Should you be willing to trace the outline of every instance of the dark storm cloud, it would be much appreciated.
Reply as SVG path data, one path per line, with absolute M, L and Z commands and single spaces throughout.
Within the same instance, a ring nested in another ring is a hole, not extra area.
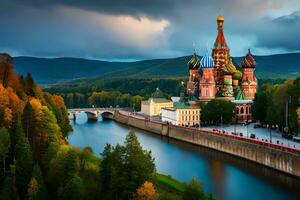
M 0 17 L 3 25 L 0 31 L 0 50 L 4 50 L 14 54 L 42 56 L 70 56 L 104 58 L 111 59 L 115 58 L 126 59 L 164 57 L 171 57 L 189 54 L 192 48 L 192 43 L 196 42 L 196 48 L 200 54 L 204 53 L 206 45 L 212 47 L 216 34 L 216 16 L 221 13 L 225 16 L 225 34 L 233 55 L 242 55 L 249 46 L 262 53 L 270 53 L 275 52 L 279 49 L 283 51 L 292 51 L 299 50 L 299 40 L 295 30 L 299 29 L 299 12 L 300 6 L 297 0 L 286 1 L 282 0 L 270 0 L 266 1 L 256 0 L 249 0 L 245 1 L 237 0 L 144 0 L 46 0 L 0 0 Z
M 288 15 L 284 15 L 279 17 L 272 20 L 266 20 L 264 24 L 265 26 L 260 28 L 258 31 L 258 39 L 257 44 L 260 46 L 268 48 L 283 48 L 294 51 L 298 51 L 300 48 L 299 32 L 300 28 L 300 11 L 296 11 Z

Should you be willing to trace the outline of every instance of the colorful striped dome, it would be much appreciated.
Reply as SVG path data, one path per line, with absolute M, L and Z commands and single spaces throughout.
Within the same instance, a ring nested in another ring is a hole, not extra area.
M 204 68 L 213 68 L 214 66 L 214 62 L 212 57 L 207 53 L 207 54 L 203 56 L 200 62 L 201 66 Z
M 193 55 L 189 62 L 188 61 L 188 65 L 189 69 L 198 69 L 200 66 L 200 62 L 199 58 L 196 53 L 195 50 L 193 54 Z
M 248 53 L 247 54 L 243 60 L 241 64 L 243 68 L 255 68 L 256 66 L 256 62 L 252 55 L 250 51 L 250 49 L 248 49 Z

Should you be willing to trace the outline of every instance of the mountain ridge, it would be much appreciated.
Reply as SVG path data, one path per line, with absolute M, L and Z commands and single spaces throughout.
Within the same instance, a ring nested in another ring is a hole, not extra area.
M 13 58 L 13 63 L 15 66 L 15 71 L 20 74 L 23 75 L 30 72 L 37 83 L 45 85 L 52 84 L 60 84 L 68 82 L 76 81 L 93 80 L 111 78 L 120 78 L 124 77 L 129 78 L 158 78 L 183 77 L 188 75 L 187 63 L 191 56 L 184 56 L 173 58 L 166 58 L 135 61 L 128 62 L 114 61 L 93 60 L 84 58 L 63 57 L 59 58 L 45 58 L 20 56 Z M 258 78 L 269 78 L 273 79 L 282 78 L 292 78 L 300 76 L 300 53 L 290 53 L 286 54 L 281 54 L 260 56 L 254 56 L 257 62 L 257 67 L 256 74 Z M 239 64 L 243 57 L 233 57 L 233 62 Z

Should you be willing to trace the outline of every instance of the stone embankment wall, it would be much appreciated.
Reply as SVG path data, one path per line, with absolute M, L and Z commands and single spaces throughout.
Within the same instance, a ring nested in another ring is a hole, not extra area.
M 289 174 L 300 177 L 300 151 L 295 150 L 288 148 L 249 139 L 243 138 L 236 136 L 227 135 L 214 132 L 182 127 L 158 122 L 154 122 L 133 116 L 123 114 L 119 112 L 115 112 L 114 119 L 116 121 L 123 124 L 134 127 L 171 138 L 202 146 L 240 157 L 263 165 Z

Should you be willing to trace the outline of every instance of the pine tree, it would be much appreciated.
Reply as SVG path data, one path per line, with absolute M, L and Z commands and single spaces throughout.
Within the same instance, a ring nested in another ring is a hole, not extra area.
M 183 193 L 183 200 L 205 200 L 206 198 L 206 197 L 203 191 L 203 187 L 201 183 L 198 181 L 194 179 L 192 179 L 190 183 L 188 185 L 187 184 Z
M 38 193 L 39 185 L 37 181 L 34 177 L 32 177 L 28 185 L 28 188 L 26 196 L 26 200 L 35 200 L 39 199 L 37 197 Z
M 124 190 L 125 198 L 129 198 L 136 189 L 146 181 L 152 181 L 154 177 L 155 173 L 155 167 L 154 160 L 151 155 L 151 151 L 147 151 L 142 149 L 142 147 L 139 142 L 136 135 L 133 131 L 130 131 L 126 137 L 125 142 L 124 166 L 123 167 L 124 181 L 126 184 Z
M 31 133 L 34 129 L 35 124 L 34 123 L 35 119 L 34 121 L 34 111 L 29 101 L 28 101 L 25 106 L 24 108 L 23 117 L 22 115 L 23 122 L 22 120 L 23 125 L 23 129 L 26 136 L 29 137 L 30 131 Z
M 0 200 L 18 200 L 19 198 L 18 193 L 17 195 L 17 191 L 13 182 L 12 178 L 8 176 L 7 175 L 2 185 L 0 193 Z
M 83 199 L 84 197 L 84 189 L 82 180 L 79 176 L 75 175 L 66 183 L 66 184 L 61 190 L 59 193 L 59 200 L 68 200 Z
M 20 195 L 24 195 L 26 192 L 27 186 L 30 180 L 32 173 L 33 164 L 33 160 L 31 151 L 29 143 L 27 138 L 25 137 L 23 132 L 20 132 L 17 136 L 16 153 L 16 184 L 18 191 Z
M 0 156 L 2 163 L 3 163 L 1 168 L 3 169 L 3 173 L 5 174 L 6 165 L 5 161 L 8 155 L 10 146 L 10 137 L 9 133 L 6 128 L 1 128 L 0 131 Z
M 38 191 L 36 197 L 36 199 L 42 199 L 40 200 L 44 199 L 43 200 L 48 198 L 48 194 L 46 186 L 44 180 L 43 175 L 40 168 L 38 164 L 36 163 L 33 169 L 33 173 L 32 177 L 36 179 L 37 182 L 39 187 L 38 186 Z

